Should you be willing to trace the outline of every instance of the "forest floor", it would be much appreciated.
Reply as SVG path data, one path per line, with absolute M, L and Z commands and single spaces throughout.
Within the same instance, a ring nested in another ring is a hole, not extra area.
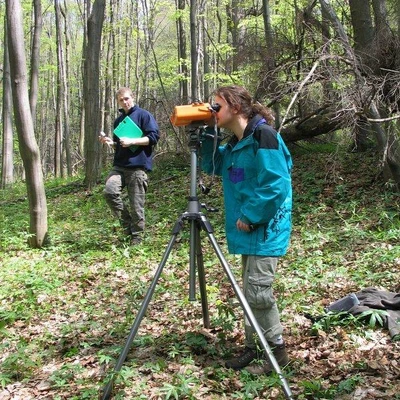
M 82 179 L 50 180 L 46 183 L 51 244 L 42 249 L 27 248 L 28 206 L 23 184 L 2 192 L 0 222 L 1 241 L 0 280 L 0 400 L 61 399 L 96 399 L 109 380 L 147 290 L 164 255 L 176 222 L 187 208 L 190 183 L 190 163 L 175 156 L 158 156 L 151 176 L 147 200 L 147 233 L 141 245 L 133 247 L 126 241 L 110 214 L 102 196 L 102 183 L 89 193 L 81 186 Z M 382 183 L 379 161 L 374 153 L 350 153 L 315 144 L 291 149 L 295 167 L 293 171 L 294 205 L 292 239 L 288 254 L 280 260 L 275 292 L 281 312 L 290 364 L 282 371 L 295 399 L 400 399 L 400 341 L 391 338 L 385 325 L 386 313 L 375 309 L 362 319 L 349 314 L 325 314 L 324 307 L 348 294 L 370 287 L 396 293 L 400 292 L 400 200 L 390 186 Z M 189 253 L 190 231 L 185 219 L 121 371 L 115 375 L 113 399 L 285 399 L 282 382 L 278 375 L 253 376 L 245 371 L 234 371 L 224 368 L 224 360 L 241 349 L 243 342 L 242 311 L 233 289 L 206 236 L 201 233 L 211 327 L 204 328 L 201 301 L 189 301 Z M 205 186 L 211 186 L 210 194 L 200 194 L 200 201 L 219 210 L 215 213 L 203 210 L 214 229 L 214 235 L 240 284 L 240 257 L 227 254 L 224 232 L 222 192 L 219 179 L 202 176 Z M 200 299 L 197 285 L 194 293 Z

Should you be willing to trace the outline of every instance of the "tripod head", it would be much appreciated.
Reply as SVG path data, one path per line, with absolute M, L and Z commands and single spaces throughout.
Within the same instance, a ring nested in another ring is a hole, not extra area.
M 192 151 L 197 153 L 201 147 L 201 143 L 203 142 L 205 138 L 209 138 L 213 139 L 214 143 L 214 153 L 217 149 L 218 143 L 219 140 L 223 140 L 227 137 L 222 135 L 221 136 L 219 128 L 218 129 L 216 125 L 212 126 L 204 123 L 204 121 L 200 121 L 196 122 L 193 122 L 187 126 L 189 134 L 189 146 Z M 202 194 L 207 194 L 210 192 L 212 184 L 214 180 L 214 173 L 213 171 L 211 181 L 211 185 L 207 187 L 204 185 L 200 174 L 199 181 L 199 186 Z M 217 211 L 219 210 L 211 207 L 207 207 L 202 204 L 203 207 L 209 211 Z M 206 132 L 206 128 L 211 128 L 214 132 L 207 131 Z
M 198 162 L 198 152 L 201 146 L 201 138 L 204 132 L 205 127 L 204 122 L 193 122 L 187 126 L 187 130 L 189 134 L 189 140 L 188 145 L 190 150 L 191 170 L 190 190 L 189 201 L 189 209 L 193 212 L 199 212 L 199 204 L 197 194 L 197 184 Z M 208 193 L 207 188 L 200 181 L 198 186 L 201 188 L 202 193 Z

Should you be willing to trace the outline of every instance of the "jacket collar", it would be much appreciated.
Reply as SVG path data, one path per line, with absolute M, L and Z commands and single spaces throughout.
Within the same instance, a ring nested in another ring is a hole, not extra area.
M 245 138 L 251 135 L 257 127 L 259 125 L 266 122 L 264 118 L 261 115 L 257 114 L 249 121 L 245 129 L 243 134 L 243 138 Z
M 122 114 L 126 116 L 127 115 L 131 114 L 137 107 L 136 103 L 131 109 L 130 108 L 126 114 L 124 110 L 125 109 L 120 108 L 118 111 Z
M 249 121 L 244 131 L 242 140 L 250 136 L 254 131 L 257 127 L 259 125 L 266 122 L 266 120 L 261 115 L 257 114 Z M 235 146 L 239 141 L 235 135 L 233 135 L 229 141 L 228 144 L 229 144 L 233 147 L 236 147 Z

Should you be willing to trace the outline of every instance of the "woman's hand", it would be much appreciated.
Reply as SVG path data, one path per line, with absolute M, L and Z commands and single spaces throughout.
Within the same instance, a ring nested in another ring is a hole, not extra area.
M 251 225 L 245 223 L 239 219 L 238 219 L 236 223 L 236 226 L 239 231 L 242 231 L 249 232 L 253 229 L 251 229 Z

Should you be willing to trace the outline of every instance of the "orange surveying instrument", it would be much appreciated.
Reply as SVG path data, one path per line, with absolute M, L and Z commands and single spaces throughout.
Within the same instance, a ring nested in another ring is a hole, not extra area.
M 200 103 L 193 103 L 189 105 L 175 106 L 174 110 L 170 118 L 171 123 L 175 126 L 184 126 L 192 124 L 194 122 L 202 121 L 206 121 L 211 118 L 213 112 L 218 112 L 220 108 L 220 104 L 211 105 L 208 103 Z

